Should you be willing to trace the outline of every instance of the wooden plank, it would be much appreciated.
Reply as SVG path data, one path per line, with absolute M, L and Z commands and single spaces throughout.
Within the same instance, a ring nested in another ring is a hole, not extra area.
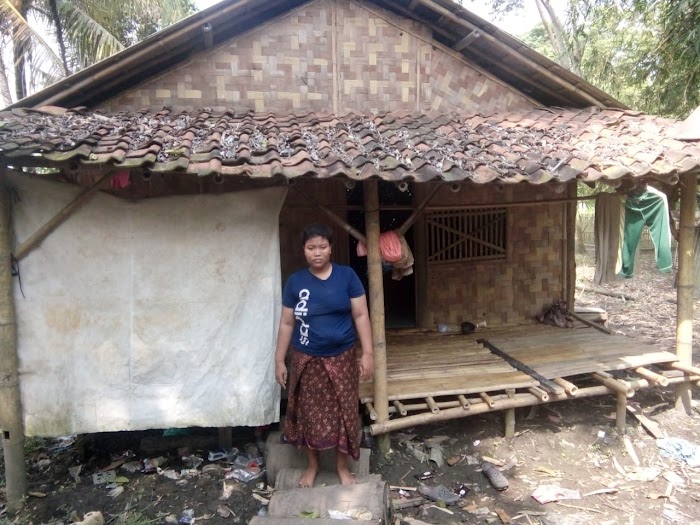
M 564 389 L 555 383 L 546 378 L 530 367 L 512 357 L 486 340 L 480 340 L 489 350 L 505 360 L 513 367 L 529 375 L 541 383 L 542 387 L 552 393 L 561 394 L 565 393 Z

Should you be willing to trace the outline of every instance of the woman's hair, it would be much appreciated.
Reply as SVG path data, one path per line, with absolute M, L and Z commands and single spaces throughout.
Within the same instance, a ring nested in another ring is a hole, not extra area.
M 304 246 L 309 239 L 316 237 L 321 237 L 325 239 L 332 245 L 333 241 L 333 233 L 330 228 L 323 224 L 318 223 L 314 223 L 305 227 L 301 235 L 302 246 Z

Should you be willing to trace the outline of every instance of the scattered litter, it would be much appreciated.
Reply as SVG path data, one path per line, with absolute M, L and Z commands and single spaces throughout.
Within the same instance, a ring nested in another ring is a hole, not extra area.
M 216 510 L 217 514 L 221 517 L 224 518 L 228 518 L 231 516 L 235 516 L 234 512 L 228 506 L 224 505 L 219 505 Z
M 443 454 L 443 450 L 441 446 L 437 444 L 429 446 L 429 452 L 428 459 L 436 464 L 438 468 L 442 467 L 444 464 Z
M 127 471 L 127 472 L 134 473 L 142 469 L 141 464 L 139 461 L 130 461 L 121 465 L 121 468 Z
M 104 525 L 105 522 L 102 513 L 98 511 L 95 511 L 86 513 L 81 521 L 74 522 L 74 525 Z
M 434 505 L 430 505 L 426 508 L 433 508 L 451 515 L 454 515 L 454 512 L 450 510 L 439 506 Z
M 92 478 L 93 480 L 93 484 L 96 485 L 111 483 L 117 478 L 116 471 L 112 470 L 112 471 L 97 472 L 93 474 Z
M 656 444 L 662 450 L 662 455 L 679 461 L 683 461 L 693 468 L 700 467 L 700 448 L 686 440 L 672 437 L 673 438 L 661 438 L 656 440 Z
M 344 512 L 336 510 L 328 510 L 329 517 L 332 519 L 353 520 L 368 521 L 372 520 L 372 512 L 367 509 L 350 509 Z
M 453 504 L 459 502 L 460 496 L 451 491 L 443 485 L 432 487 L 422 484 L 418 488 L 419 493 L 429 499 L 437 502 L 441 501 L 447 505 Z
M 480 440 L 476 440 L 473 442 L 473 446 L 476 447 L 478 447 L 481 443 L 481 441 Z
M 465 456 L 459 455 L 454 455 L 449 457 L 446 461 L 449 466 L 453 466 L 465 460 Z
M 686 520 L 683 518 L 693 518 L 682 512 L 675 506 L 669 503 L 665 503 L 663 507 L 662 514 L 662 518 L 672 523 L 686 523 Z
M 182 456 L 181 459 L 183 463 L 191 467 L 196 469 L 204 462 L 203 458 L 194 454 L 189 454 L 191 455 Z
M 168 514 L 164 519 L 165 523 L 166 523 L 170 525 L 174 525 L 178 523 L 178 520 L 176 516 L 171 514 Z
M 177 472 L 173 470 L 168 468 L 169 469 L 158 469 L 158 474 L 163 476 L 169 479 L 175 480 L 179 480 L 181 475 Z
M 32 497 L 40 498 L 44 498 L 48 495 L 46 493 L 35 491 L 29 491 L 27 494 Z
M 675 486 L 680 487 L 684 487 L 686 484 L 685 480 L 679 475 L 674 472 L 670 471 L 665 471 L 663 474 L 664 479 L 665 479 Z
M 230 472 L 226 474 L 225 479 L 234 479 L 239 481 L 246 482 L 251 481 L 257 479 L 263 475 L 264 471 L 259 467 L 252 467 L 248 468 L 233 468 Z
M 499 508 L 495 508 L 494 510 L 496 514 L 499 518 L 503 524 L 509 524 L 513 521 L 510 517 L 503 509 Z
M 480 461 L 476 455 L 468 455 L 466 456 L 465 456 L 467 463 L 468 466 L 478 465 Z
M 509 485 L 508 481 L 504 475 L 491 463 L 485 460 L 482 464 L 482 470 L 484 474 L 494 488 L 499 491 L 503 491 L 507 489 Z
M 111 489 L 108 493 L 109 497 L 116 498 L 122 494 L 123 494 L 125 490 L 123 486 L 119 485 Z
M 193 525 L 195 522 L 194 509 L 184 509 L 178 521 L 179 525 Z
M 223 471 L 223 467 L 221 465 L 217 464 L 207 464 L 202 468 L 201 473 L 204 474 L 219 474 Z
M 190 468 L 188 469 L 181 469 L 179 474 L 181 478 L 185 478 L 198 477 L 200 473 L 198 469 L 196 468 Z
M 270 501 L 268 498 L 265 498 L 259 494 L 253 493 L 252 496 L 255 499 L 260 502 L 264 505 L 268 505 Z
M 147 458 L 143 460 L 143 467 L 142 471 L 145 473 L 152 473 L 157 472 L 158 468 L 163 466 L 168 460 L 164 457 L 160 456 L 155 458 Z
M 241 451 L 235 447 L 229 449 L 223 448 L 218 449 L 208 452 L 208 461 L 213 462 L 219 461 L 225 459 L 229 461 L 233 460 Z
M 566 489 L 556 485 L 541 485 L 532 494 L 532 498 L 542 505 L 550 502 L 562 500 L 581 499 L 581 495 L 578 490 Z
M 433 471 L 425 471 L 425 472 L 417 474 L 415 474 L 416 479 L 420 481 L 431 479 L 437 475 L 437 473 Z
M 582 497 L 586 497 L 594 495 L 607 494 L 611 494 L 619 492 L 619 489 L 615 487 L 608 487 L 610 488 L 605 488 L 596 490 L 583 494 Z
M 453 490 L 453 492 L 461 497 L 464 497 L 471 490 L 466 484 L 462 483 L 456 486 Z
M 78 465 L 69 468 L 68 471 L 71 476 L 76 482 L 80 482 L 81 478 L 80 479 L 80 474 L 82 470 L 82 465 Z
M 631 481 L 653 481 L 661 475 L 661 469 L 657 467 L 639 467 L 631 469 L 628 473 L 626 477 Z
M 241 491 L 241 487 L 239 483 L 232 481 L 228 481 L 224 480 L 223 483 L 222 494 L 218 499 L 224 500 L 230 498 L 230 497 L 234 491 Z

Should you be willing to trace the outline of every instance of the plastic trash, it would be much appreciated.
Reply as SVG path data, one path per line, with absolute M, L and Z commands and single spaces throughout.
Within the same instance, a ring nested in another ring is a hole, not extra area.
M 692 443 L 684 439 L 671 437 L 672 438 L 661 438 L 656 440 L 657 447 L 661 449 L 662 453 L 666 457 L 670 457 L 675 460 L 683 461 L 693 468 L 700 467 L 700 448 Z
M 260 477 L 261 477 L 264 472 L 264 470 L 258 467 L 253 467 L 249 468 L 235 468 L 230 471 L 225 477 L 227 479 L 235 479 L 239 481 L 246 482 L 251 481 Z
M 194 509 L 184 509 L 178 521 L 179 525 L 193 525 L 195 522 Z
M 541 504 L 567 499 L 582 499 L 579 490 L 566 489 L 556 485 L 541 485 L 532 493 L 532 498 Z

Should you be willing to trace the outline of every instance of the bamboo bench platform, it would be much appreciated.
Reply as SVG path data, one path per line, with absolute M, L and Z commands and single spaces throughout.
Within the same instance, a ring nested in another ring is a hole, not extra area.
M 617 392 L 619 405 L 638 388 L 685 380 L 681 377 L 672 380 L 646 369 L 647 365 L 658 364 L 665 368 L 677 368 L 677 355 L 623 336 L 605 333 L 579 322 L 571 330 L 537 323 L 527 325 L 482 329 L 470 335 L 409 331 L 387 334 L 387 389 L 390 417 L 402 416 L 395 420 L 371 425 L 372 433 L 381 433 L 415 424 L 467 416 L 492 410 L 506 410 L 514 407 Z M 360 383 L 360 397 L 373 421 L 378 420 L 373 404 L 373 382 Z M 615 379 L 606 372 L 629 369 L 644 378 L 631 383 Z M 594 379 L 594 385 L 580 389 L 573 382 L 573 376 L 584 375 Z M 694 375 L 685 379 L 697 381 L 700 375 L 693 367 L 686 371 Z M 618 426 L 624 426 L 624 409 L 618 410 Z

